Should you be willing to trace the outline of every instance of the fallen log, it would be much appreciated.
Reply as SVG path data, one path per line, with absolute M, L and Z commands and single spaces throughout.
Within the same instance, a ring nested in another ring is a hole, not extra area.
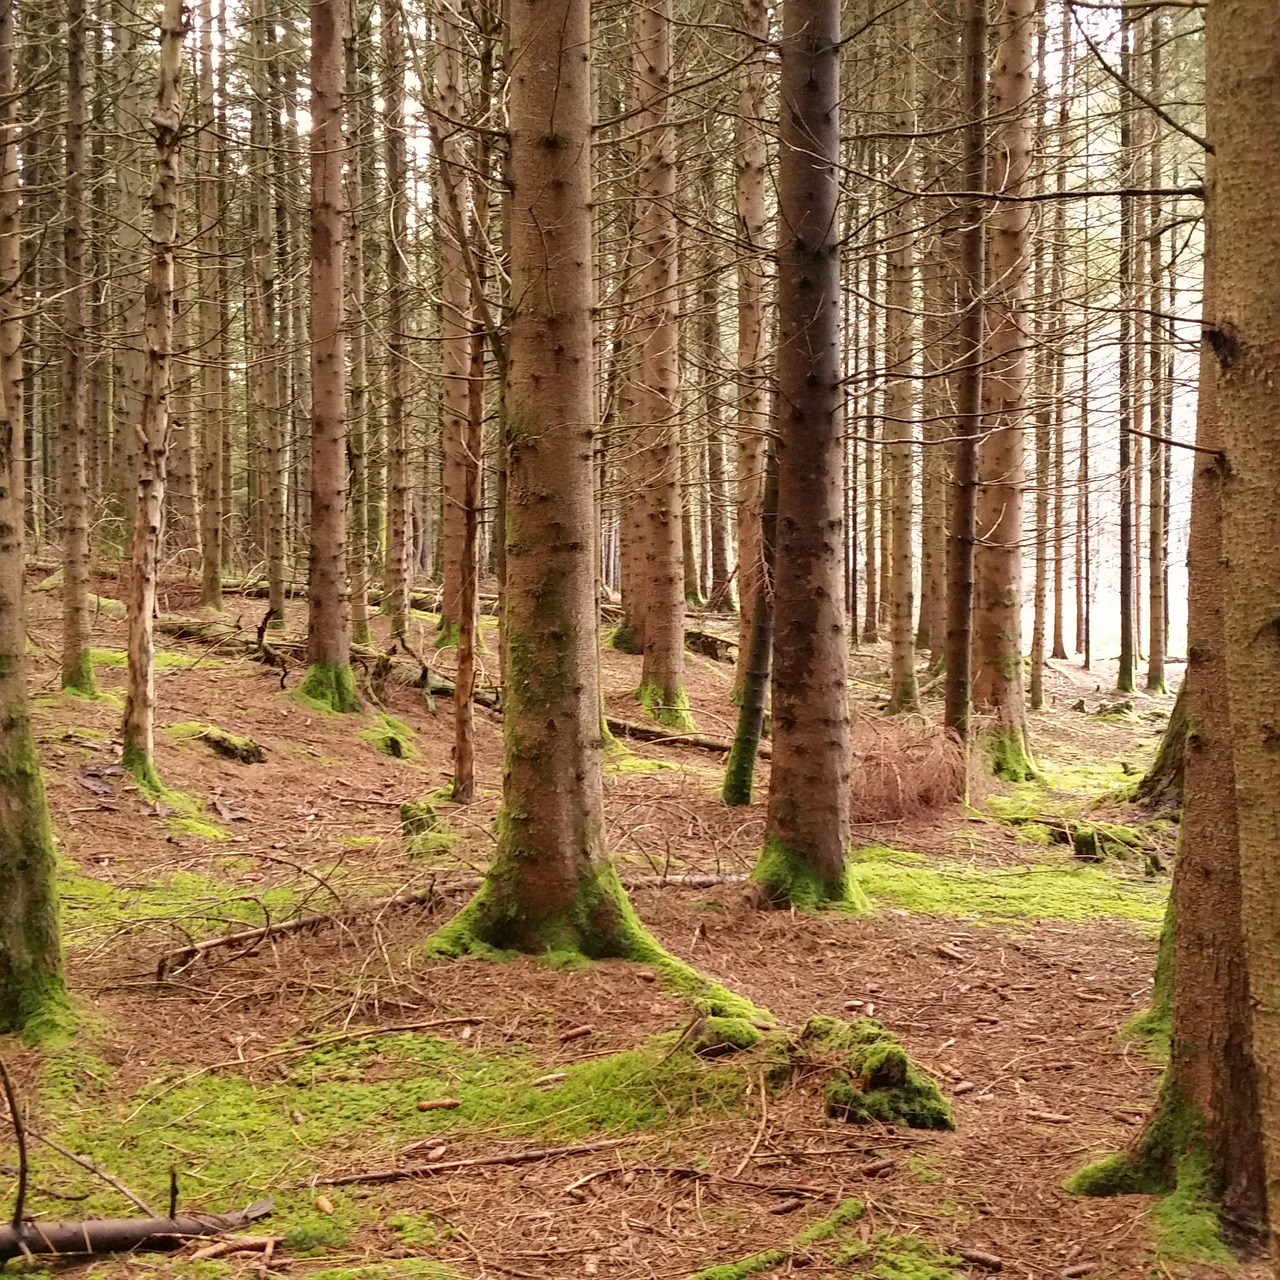
M 672 733 L 669 729 L 659 725 L 649 725 L 624 720 L 613 717 L 606 717 L 606 723 L 611 732 L 618 736 L 675 746 L 684 746 L 714 752 L 727 754 L 733 745 L 730 741 L 699 734 Z M 771 750 L 768 744 L 761 742 L 757 753 L 764 758 L 770 758 Z
M 239 1211 L 223 1214 L 185 1214 L 166 1217 L 103 1219 L 57 1222 L 32 1221 L 0 1228 L 0 1262 L 23 1255 L 74 1255 L 119 1253 L 139 1250 L 164 1251 L 180 1248 L 190 1238 L 213 1236 L 236 1230 L 271 1213 L 275 1202 L 268 1197 Z

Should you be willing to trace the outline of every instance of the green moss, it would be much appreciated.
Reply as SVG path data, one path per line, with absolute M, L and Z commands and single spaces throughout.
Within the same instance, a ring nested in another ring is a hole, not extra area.
M 463 1280 L 461 1274 L 445 1265 L 423 1258 L 399 1258 L 368 1265 L 335 1267 L 308 1273 L 306 1280 Z
M 123 621 L 127 619 L 127 610 L 125 605 L 120 601 L 110 598 L 102 597 L 91 594 L 87 597 L 89 605 L 94 611 L 114 620 Z
M 658 723 L 681 733 L 691 733 L 697 729 L 692 715 L 687 693 L 682 687 L 667 689 L 651 682 L 640 685 L 637 695 L 643 710 Z
M 988 733 L 983 740 L 983 749 L 991 772 L 997 777 L 1013 782 L 1024 782 L 1036 776 L 1036 768 L 1022 729 L 1014 726 L 1001 726 Z
M 1175 1190 L 1154 1206 L 1151 1212 L 1151 1220 L 1159 1253 L 1166 1258 L 1212 1264 L 1235 1265 L 1236 1259 L 1224 1242 L 1215 1196 L 1215 1182 L 1207 1152 L 1193 1149 L 1178 1160 Z
M 938 1251 L 931 1243 L 919 1236 L 880 1231 L 867 1242 L 855 1241 L 841 1249 L 835 1260 L 838 1266 L 848 1269 L 862 1280 L 961 1280 L 961 1274 L 953 1268 L 962 1264 L 961 1259 Z
M 445 787 L 436 790 L 420 801 L 403 803 L 399 808 L 401 831 L 411 856 L 421 857 L 452 850 L 459 843 L 460 835 L 450 830 L 446 821 L 440 812 L 440 807 L 451 802 L 451 788 Z
M 681 766 L 677 763 L 640 757 L 625 747 L 619 745 L 616 749 L 608 751 L 604 770 L 606 774 L 646 774 L 670 770 L 679 771 Z
M 456 621 L 447 623 L 442 619 L 435 642 L 436 649 L 456 648 L 458 644 L 459 632 L 459 625 Z
M 396 759 L 416 759 L 419 753 L 415 743 L 416 736 L 413 730 L 404 722 L 384 713 L 373 716 L 373 725 L 359 732 L 358 737 L 363 741 L 370 742 L 383 754 Z
M 79 656 L 72 670 L 63 672 L 61 686 L 64 692 L 90 699 L 96 698 L 98 694 L 95 673 L 90 651 L 85 649 Z
M 350 713 L 361 710 L 353 673 L 349 664 L 318 662 L 310 665 L 303 683 L 294 695 L 297 701 L 315 711 L 322 713 Z
M 344 848 L 355 849 L 360 849 L 376 847 L 382 843 L 382 837 L 376 836 L 343 836 L 341 842 Z
M 632 655 L 638 655 L 644 650 L 636 628 L 628 622 L 624 622 L 613 630 L 607 641 L 608 645 L 616 651 Z
M 588 959 L 623 958 L 657 968 L 669 991 L 687 998 L 706 1014 L 773 1023 L 773 1016 L 701 974 L 665 950 L 641 923 L 611 864 L 604 864 L 583 882 L 573 902 L 564 911 L 536 922 L 525 919 L 517 887 L 496 860 L 478 894 L 452 919 L 427 941 L 428 954 L 445 959 L 469 955 L 498 960 L 516 949 L 540 955 L 550 952 L 580 954 Z
M 827 1116 L 855 1123 L 905 1124 L 913 1128 L 951 1130 L 956 1125 L 949 1105 L 934 1082 L 910 1060 L 904 1048 L 882 1024 L 865 1018 L 850 1025 L 832 1017 L 811 1017 L 799 1037 L 799 1048 L 803 1054 L 837 1064 L 825 1088 Z
M 857 879 L 851 874 L 848 865 L 843 866 L 835 880 L 829 880 L 815 870 L 796 853 L 788 849 L 775 839 L 769 838 L 762 850 L 752 874 L 752 881 L 759 886 L 762 898 L 775 907 L 792 907 L 803 910 L 837 909 L 857 913 L 870 911 L 870 905 Z
M 35 585 L 32 590 L 38 592 L 46 592 L 63 588 L 65 581 L 64 569 L 60 567 Z
M 232 834 L 225 828 L 210 820 L 198 817 L 185 816 L 169 819 L 167 823 L 170 829 L 176 833 L 213 841 L 229 840 Z
M 1125 1024 L 1124 1033 L 1144 1041 L 1152 1055 L 1158 1062 L 1167 1063 L 1171 1048 L 1176 916 L 1176 899 L 1171 892 L 1160 934 L 1151 1006 Z
M 198 655 L 193 655 L 158 649 L 153 654 L 153 668 L 158 671 L 190 669 L 198 665 L 205 667 L 225 666 L 223 662 Z M 107 667 L 124 668 L 128 666 L 128 655 L 125 650 L 109 649 L 90 649 L 90 657 L 95 667 Z
M 863 891 L 875 902 L 886 902 L 924 915 L 975 918 L 980 924 L 1025 919 L 1045 919 L 1084 922 L 1108 917 L 1130 919 L 1154 933 L 1164 915 L 1165 887 L 1134 877 L 1124 877 L 1098 866 L 1065 863 L 1006 870 L 940 860 L 921 860 L 920 856 L 881 846 L 869 846 L 855 851 L 852 871 Z
M 168 733 L 179 740 L 187 741 L 194 740 L 201 741 L 217 754 L 242 763 L 261 763 L 266 761 L 266 751 L 250 737 L 236 734 L 213 725 L 199 722 L 182 722 L 169 727 Z
M 812 1224 L 786 1245 L 757 1253 L 736 1262 L 714 1265 L 697 1272 L 690 1280 L 743 1280 L 747 1277 L 773 1271 L 787 1263 L 798 1254 L 809 1254 L 815 1246 L 838 1240 L 846 1228 L 861 1219 L 865 1211 L 864 1203 L 855 1199 L 846 1199 L 830 1215 Z

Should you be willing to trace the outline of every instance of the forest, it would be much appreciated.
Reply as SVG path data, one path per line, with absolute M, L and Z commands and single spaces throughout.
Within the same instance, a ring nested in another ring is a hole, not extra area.
M 802 1274 L 856 1280 L 1280 1280 L 1280 278 L 1280 4 L 1265 0 L 147 0 L 0 1 L 0 1269 L 81 1280 L 729 1280 Z

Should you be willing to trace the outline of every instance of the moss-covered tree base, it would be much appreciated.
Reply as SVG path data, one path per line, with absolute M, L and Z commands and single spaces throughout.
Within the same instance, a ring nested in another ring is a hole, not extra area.
M 757 905 L 765 908 L 810 910 L 835 909 L 855 913 L 866 913 L 872 910 L 871 904 L 848 866 L 844 864 L 835 879 L 828 879 L 816 871 L 797 854 L 773 838 L 766 842 L 752 873 Z
M 455 622 L 445 622 L 442 618 L 440 627 L 435 640 L 436 649 L 457 648 L 459 639 L 459 624 Z
M 666 689 L 652 682 L 640 685 L 637 696 L 645 712 L 658 723 L 677 731 L 687 733 L 696 731 L 696 726 L 691 711 L 687 694 L 683 688 Z
M 1151 1212 L 1152 1224 L 1162 1255 L 1210 1263 L 1230 1263 L 1236 1260 L 1224 1241 L 1216 1198 L 1217 1189 L 1211 1158 L 1202 1138 L 1203 1120 L 1197 1108 L 1167 1083 L 1162 1086 L 1155 1112 L 1127 1152 L 1110 1155 L 1081 1169 L 1065 1184 L 1068 1192 L 1088 1197 L 1139 1194 L 1164 1196 Z M 1246 1249 L 1257 1240 L 1243 1232 L 1239 1241 Z
M 95 699 L 99 697 L 91 651 L 85 650 L 79 656 L 75 667 L 70 671 L 63 673 L 61 687 L 63 691 L 77 697 Z
M 531 920 L 520 907 L 513 880 L 496 863 L 475 898 L 427 941 L 428 954 L 441 958 L 480 957 L 503 960 L 515 953 L 542 955 L 562 962 L 624 959 L 656 968 L 669 990 L 688 999 L 704 1014 L 772 1025 L 774 1016 L 694 970 L 665 949 L 640 922 L 613 867 L 606 864 L 581 886 L 574 900 L 564 911 L 542 920 Z
M 624 621 L 613 632 L 608 645 L 616 651 L 633 655 L 637 655 L 643 652 L 643 644 L 636 628 L 631 624 Z
M 827 1116 L 855 1123 L 900 1124 L 919 1129 L 950 1130 L 956 1126 L 951 1108 L 934 1081 L 912 1062 L 898 1040 L 882 1024 L 867 1018 L 851 1024 L 826 1016 L 810 1018 L 800 1036 L 795 1049 L 805 1058 L 830 1065 L 833 1069 L 824 1089 Z
M 752 800 L 755 765 L 758 752 L 758 736 L 744 741 L 740 733 L 734 740 L 726 766 L 721 798 L 727 806 L 734 807 L 749 805 Z
M 298 698 L 318 711 L 337 713 L 351 713 L 360 711 L 361 707 L 352 669 L 348 663 L 315 662 L 311 664 L 304 680 L 298 691 Z
M 152 757 L 142 748 L 135 745 L 128 745 L 122 750 L 121 763 L 124 768 L 133 778 L 142 792 L 149 799 L 154 801 L 162 798 L 167 790 Z
M 985 738 L 983 746 L 990 771 L 994 776 L 1010 782 L 1025 782 L 1036 778 L 1035 764 L 1027 744 L 1024 730 L 1013 726 L 1001 726 L 992 730 Z

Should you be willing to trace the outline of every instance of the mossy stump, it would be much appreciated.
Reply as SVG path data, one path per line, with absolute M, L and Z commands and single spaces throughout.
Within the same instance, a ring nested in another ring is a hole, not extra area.
M 298 693 L 298 698 L 306 704 L 321 712 L 344 713 L 358 712 L 361 708 L 352 669 L 348 663 L 315 662 L 311 664 Z
M 823 1091 L 827 1116 L 853 1123 L 900 1124 L 919 1129 L 950 1130 L 956 1128 L 952 1109 L 934 1081 L 911 1061 L 904 1048 L 885 1026 L 868 1018 L 850 1024 L 832 1017 L 820 1016 L 809 1019 L 798 1040 L 795 1052 L 802 1058 L 829 1064 L 833 1069 Z
M 213 725 L 190 722 L 172 726 L 170 731 L 174 736 L 204 743 L 213 752 L 223 757 L 243 764 L 264 763 L 267 757 L 265 749 L 251 737 L 235 734 Z

